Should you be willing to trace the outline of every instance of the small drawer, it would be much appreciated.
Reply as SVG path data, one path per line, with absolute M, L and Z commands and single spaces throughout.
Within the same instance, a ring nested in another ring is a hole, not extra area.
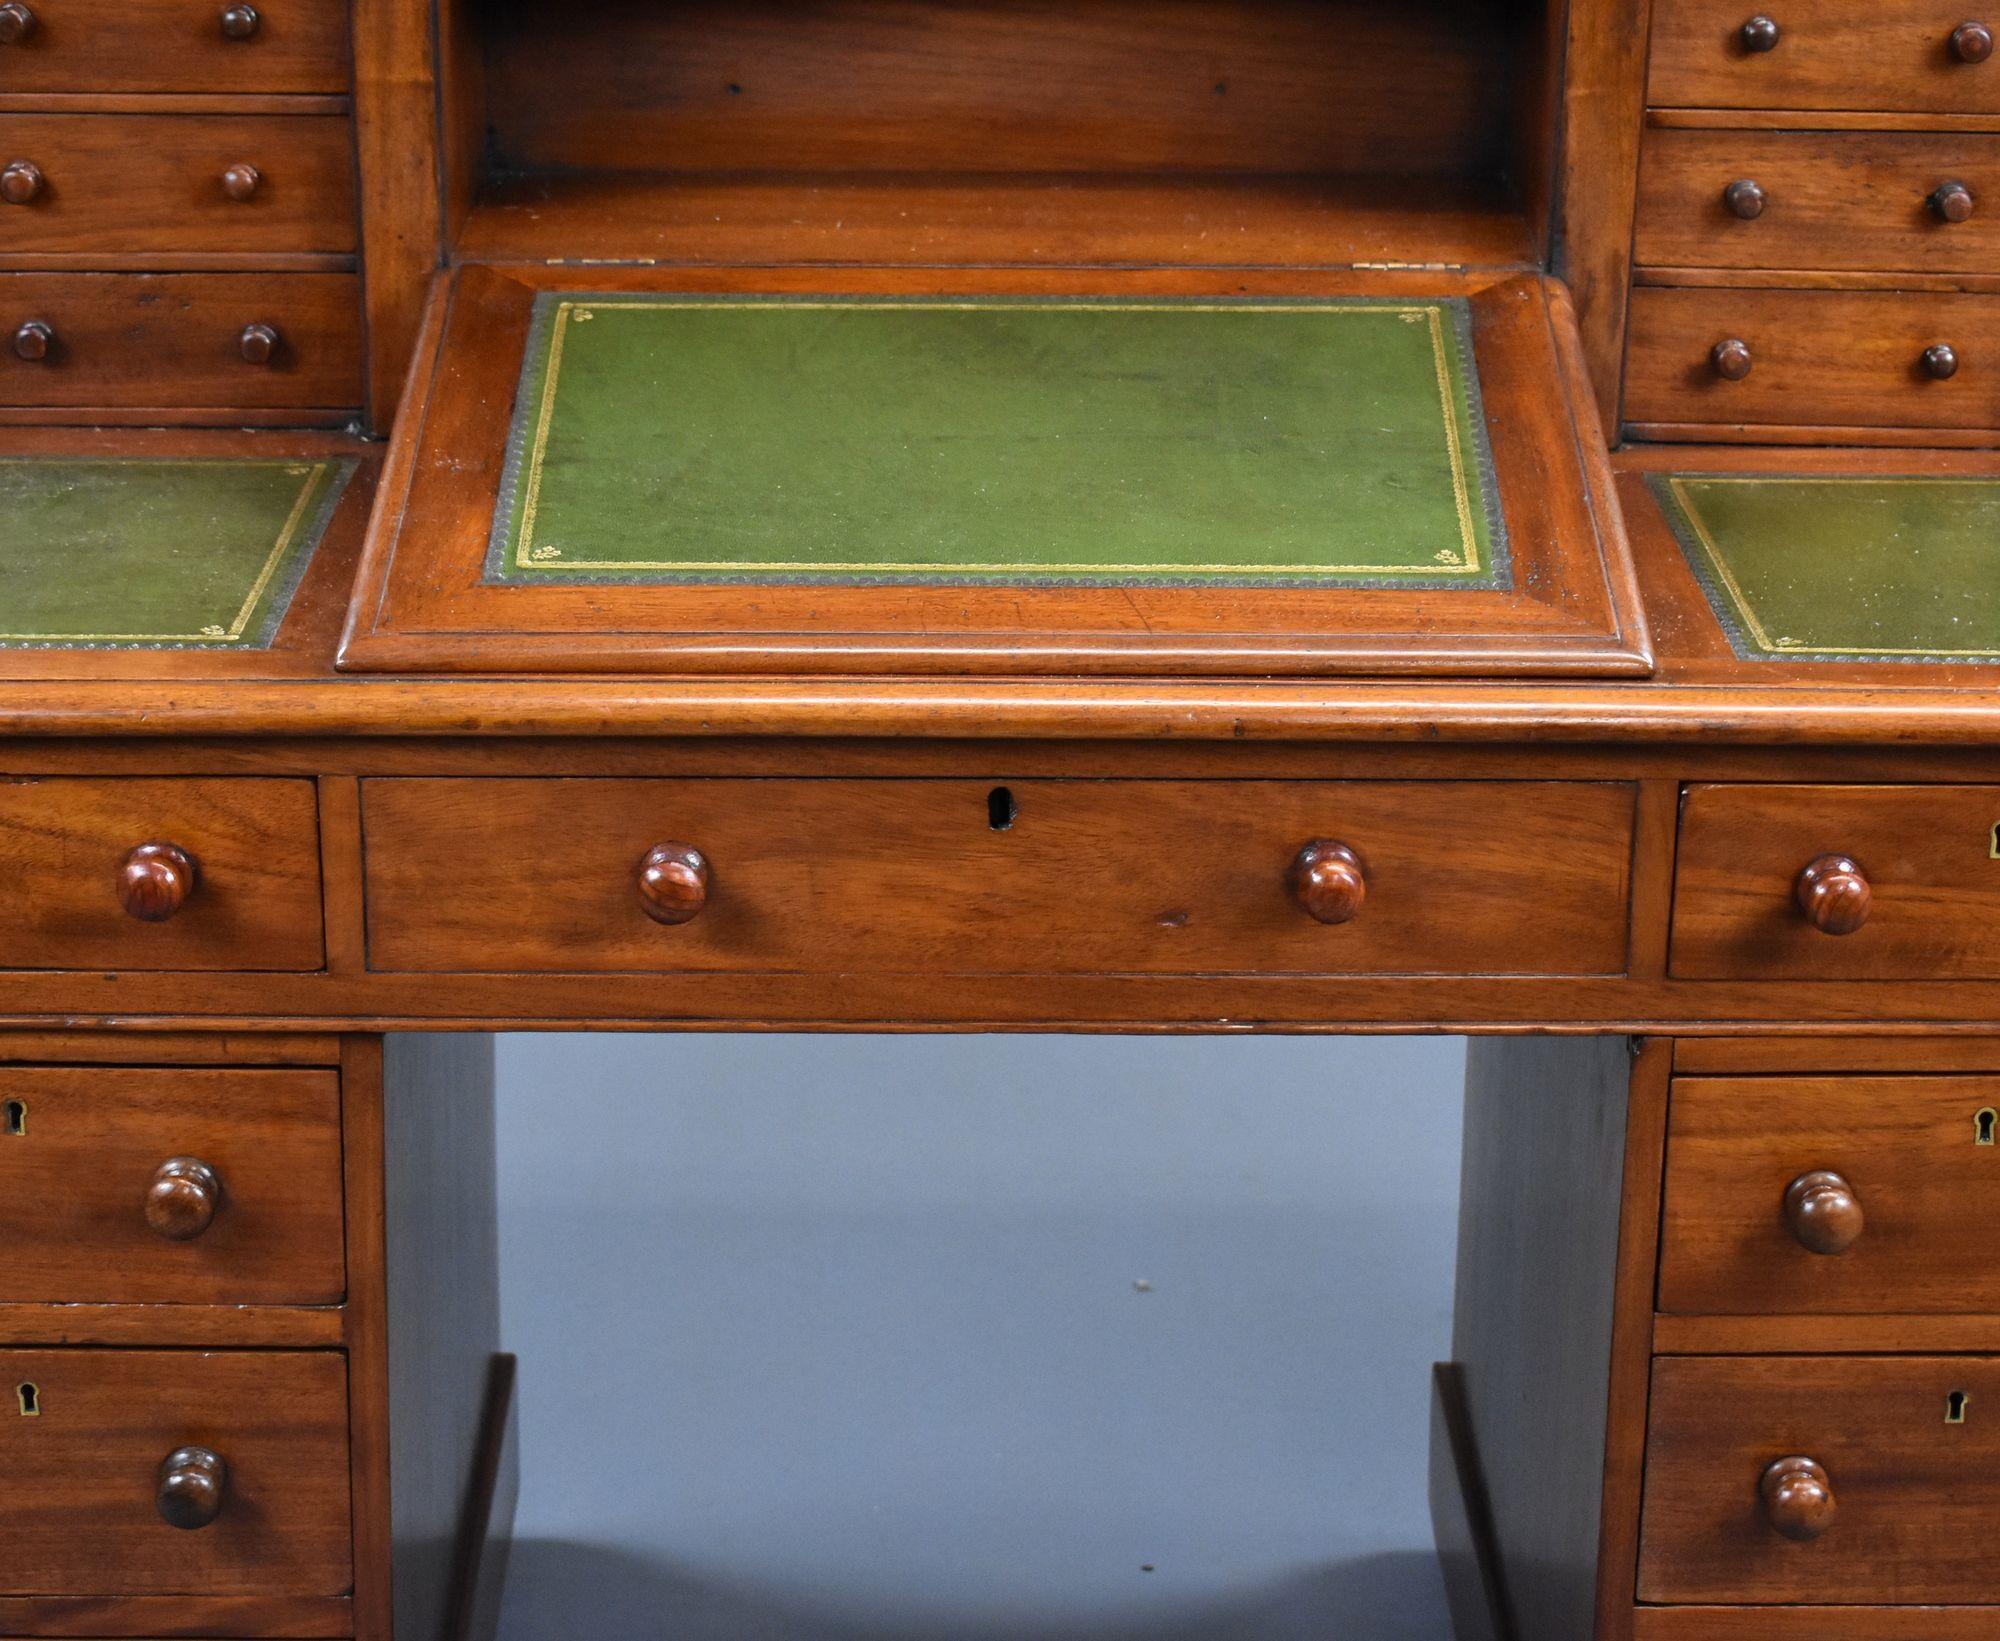
M 210 1304 L 337 1304 L 345 1292 L 338 1079 L 332 1071 L 3 1067 L 0 1078 L 0 1301 Z
M 1648 1603 L 1872 1604 L 1978 1604 L 2000 1601 L 2000 1563 L 1985 1550 L 2000 1512 L 2000 1359 L 1989 1357 L 1791 1357 L 1659 1358 L 1652 1369 L 1637 1598 Z
M 351 83 L 348 7 L 344 0 L 204 0 L 16 0 L 27 16 L 0 45 L 0 83 L 11 93 L 343 93 Z
M 353 253 L 357 242 L 351 123 L 345 116 L 268 115 L 0 114 L 0 254 Z
M 1626 412 L 1632 424 L 1969 429 L 2000 428 L 2000 296 L 1775 290 L 1638 288 L 1632 294 Z
M 0 274 L 0 403 L 46 407 L 338 408 L 361 403 L 360 281 L 347 274 Z
M 1670 268 L 1932 272 L 1987 271 L 2000 264 L 2000 135 L 1653 129 L 1644 137 L 1634 259 L 1643 267 Z
M 1978 22 L 1979 10 L 1955 0 L 1779 0 L 1761 6 L 1741 0 L 1655 0 L 1651 24 L 1649 102 L 1662 107 L 1885 111 L 1940 113 L 2000 112 L 2000 61 L 1992 57 L 1994 19 Z
M 0 968 L 138 970 L 315 970 L 324 960 L 315 786 L 308 780 L 248 778 L 9 778 L 0 779 Z
M 1683 1078 L 1675 1082 L 1672 1095 L 1659 1277 L 1659 1309 L 1678 1314 L 2000 1313 L 2000 1077 Z
M 2000 786 L 1920 786 L 1703 785 L 1688 788 L 1683 797 L 1673 914 L 1671 972 L 1678 978 L 1786 978 L 1859 980 L 2000 978 Z
M 370 962 L 377 970 L 460 971 L 882 970 L 887 972 L 1612 973 L 1624 968 L 1633 796 L 1629 785 L 1580 783 L 842 780 L 601 780 L 533 779 L 385 779 L 363 783 Z
M 0 1350 L 0 1470 L 9 1482 L 0 1500 L 0 1595 L 341 1595 L 352 1580 L 346 1373 L 339 1353 L 82 1350 Z

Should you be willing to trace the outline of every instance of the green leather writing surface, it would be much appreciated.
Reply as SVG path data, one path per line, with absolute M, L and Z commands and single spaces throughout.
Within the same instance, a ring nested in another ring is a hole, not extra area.
M 1209 584 L 1461 586 L 1505 584 L 1506 556 L 1464 303 L 1442 300 L 789 299 L 547 293 L 537 301 L 488 560 L 488 581 Z
M 268 647 L 354 465 L 352 461 L 0 458 L 0 647 L 207 647 L 250 649 Z
M 1649 475 L 1649 482 L 1737 652 L 1745 657 L 1827 660 L 2000 660 L 2000 480 L 1881 476 Z

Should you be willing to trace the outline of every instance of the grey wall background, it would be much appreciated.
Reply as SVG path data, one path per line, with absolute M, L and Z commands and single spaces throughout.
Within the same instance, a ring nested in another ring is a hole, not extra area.
M 523 1487 L 504 1641 L 586 1636 L 596 1641 L 853 1641 L 925 1637 L 1107 1641 L 1447 1636 L 1425 1505 L 1428 1365 L 1448 1352 L 1464 1045 L 1439 1039 L 516 1036 L 500 1046 L 503 1329 L 521 1359 Z

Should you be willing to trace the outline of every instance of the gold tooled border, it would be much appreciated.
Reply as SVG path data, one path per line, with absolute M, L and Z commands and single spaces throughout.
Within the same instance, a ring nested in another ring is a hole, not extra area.
M 756 575 L 808 573 L 989 575 L 995 573 L 1255 576 L 1420 575 L 1480 576 L 1486 573 L 1474 519 L 1440 305 L 1296 302 L 1200 303 L 1085 302 L 1022 302 L 733 300 L 721 298 L 698 301 L 562 299 L 556 307 L 532 442 L 527 454 L 511 564 L 516 573 L 551 569 L 588 574 L 651 571 Z M 1032 562 L 880 562 L 704 560 L 597 560 L 553 563 L 531 559 L 545 450 L 550 435 L 567 330 L 574 311 L 581 320 L 600 310 L 829 310 L 857 307 L 880 310 L 1091 312 L 1355 313 L 1420 316 L 1428 322 L 1461 540 L 1459 564 L 1396 565 L 1108 563 Z

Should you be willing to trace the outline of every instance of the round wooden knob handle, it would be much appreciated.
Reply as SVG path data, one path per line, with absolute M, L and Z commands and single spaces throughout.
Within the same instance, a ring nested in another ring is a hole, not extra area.
M 248 163 L 236 163 L 227 167 L 221 175 L 220 181 L 223 192 L 230 199 L 237 202 L 247 202 L 255 196 L 261 184 L 261 174 L 257 167 Z
M 210 1228 L 221 1202 L 222 1186 L 219 1176 L 209 1165 L 194 1157 L 169 1158 L 155 1173 L 146 1197 L 145 1216 L 151 1230 L 170 1241 L 190 1241 L 200 1236 Z
M 240 334 L 239 343 L 241 355 L 247 362 L 260 365 L 270 363 L 280 345 L 281 337 L 276 327 L 260 322 L 246 325 Z
M 1767 202 L 1767 196 L 1762 186 L 1753 179 L 1744 178 L 1731 182 L 1723 193 L 1725 205 L 1735 217 L 1745 220 L 1753 220 L 1763 215 Z
M 1822 933 L 1841 937 L 1856 932 L 1867 922 L 1872 902 L 1872 887 L 1854 859 L 1834 853 L 1817 857 L 1802 870 L 1796 883 L 1796 901 L 1808 920 Z
M 15 160 L 0 169 L 0 199 L 12 205 L 26 205 L 38 198 L 46 187 L 46 178 L 38 165 L 28 160 Z
M 1948 380 L 1956 375 L 1960 366 L 1960 358 L 1955 348 L 1949 344 L 1937 343 L 1926 348 L 1920 358 L 1919 364 L 1924 374 L 1933 380 Z
M 1952 32 L 1949 43 L 1953 56 L 1962 63 L 1977 64 L 1985 62 L 1992 56 L 1994 40 L 1991 28 L 1983 22 L 1968 21 L 1961 24 Z
M 1754 361 L 1749 345 L 1741 339 L 1729 338 L 1717 343 L 1711 351 L 1710 360 L 1713 371 L 1720 378 L 1731 381 L 1741 381 L 1751 373 Z
M 705 907 L 709 892 L 710 868 L 704 856 L 694 847 L 674 841 L 652 847 L 640 863 L 638 885 L 641 907 L 652 920 L 669 926 L 691 922 Z
M 26 38 L 34 32 L 37 22 L 35 14 L 29 6 L 14 0 L 0 5 L 0 44 L 16 43 Z
M 133 849 L 124 861 L 118 884 L 119 897 L 125 911 L 134 918 L 148 922 L 161 922 L 171 918 L 183 908 L 198 886 L 199 872 L 194 858 L 172 843 L 145 843 Z
M 1795 1456 L 1777 1460 L 1765 1469 L 1760 1482 L 1760 1494 L 1768 1520 L 1776 1531 L 1795 1542 L 1806 1542 L 1817 1538 L 1833 1525 L 1837 1504 L 1826 1470 L 1812 1458 Z
M 1775 49 L 1782 37 L 1779 24 L 1768 15 L 1759 14 L 1750 18 L 1740 27 L 1739 38 L 1744 49 L 1754 53 L 1768 52 Z
M 1306 845 L 1294 860 L 1289 875 L 1290 890 L 1301 909 L 1318 922 L 1332 926 L 1350 921 L 1362 910 L 1367 894 L 1367 880 L 1363 863 L 1353 849 L 1343 843 L 1319 839 Z
M 261 16 L 252 4 L 233 4 L 222 8 L 219 17 L 220 31 L 226 39 L 241 41 L 251 39 L 257 34 L 261 23 Z
M 1856 1243 L 1865 1228 L 1865 1212 L 1846 1179 L 1834 1171 L 1816 1170 L 1800 1175 L 1787 1189 L 1784 1204 L 1786 1218 L 1796 1240 L 1809 1251 L 1821 1255 L 1839 1255 Z
M 40 361 L 47 357 L 55 340 L 55 333 L 52 326 L 41 320 L 28 320 L 18 326 L 12 335 L 12 348 L 17 357 L 29 361 Z
M 1947 223 L 1963 223 L 1973 216 L 1976 203 L 1974 195 L 1964 183 L 1955 181 L 1945 183 L 1935 190 L 1929 198 L 1929 206 L 1936 216 Z
M 202 1446 L 187 1446 L 175 1450 L 163 1460 L 159 1470 L 156 1503 L 159 1515 L 169 1526 L 184 1530 L 197 1530 L 211 1525 L 220 1515 L 227 1495 L 228 1468 L 222 1456 Z

